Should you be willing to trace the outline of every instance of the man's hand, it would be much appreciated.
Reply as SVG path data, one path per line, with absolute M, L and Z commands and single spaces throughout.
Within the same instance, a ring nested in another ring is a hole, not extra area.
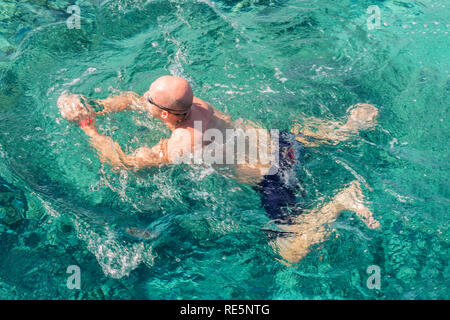
M 62 116 L 67 120 L 73 122 L 79 123 L 81 121 L 91 118 L 95 118 L 95 114 L 93 111 L 91 106 L 87 104 L 83 104 L 81 100 L 85 98 L 81 95 L 70 95 L 63 93 L 58 99 L 57 104 Z

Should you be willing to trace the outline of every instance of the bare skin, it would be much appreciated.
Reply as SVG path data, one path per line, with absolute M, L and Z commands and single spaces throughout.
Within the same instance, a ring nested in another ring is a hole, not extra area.
M 81 128 L 89 138 L 91 144 L 97 151 L 101 160 L 109 163 L 117 169 L 139 170 L 174 163 L 178 157 L 192 152 L 196 147 L 208 144 L 202 137 L 207 129 L 217 129 L 225 135 L 225 130 L 239 128 L 246 129 L 259 127 L 250 123 L 237 123 L 232 121 L 230 116 L 221 112 L 208 103 L 194 96 L 188 82 L 182 78 L 170 76 L 164 76 L 153 82 L 147 92 L 142 97 L 133 92 L 125 92 L 120 95 L 94 101 L 104 108 L 96 114 L 84 96 L 63 94 L 58 98 L 58 106 L 63 117 L 68 120 L 80 124 Z M 364 205 L 364 200 L 359 183 L 353 181 L 350 186 L 338 193 L 331 201 L 311 213 L 299 216 L 296 224 L 279 227 L 292 233 L 289 238 L 279 237 L 273 244 L 283 259 L 291 263 L 296 263 L 307 254 L 310 246 L 325 241 L 328 235 L 326 225 L 336 220 L 342 210 L 353 210 L 369 228 L 376 228 L 380 225 L 373 219 L 371 211 Z M 97 131 L 95 117 L 128 110 L 143 112 L 162 121 L 172 132 L 170 139 L 164 139 L 152 147 L 140 147 L 130 154 L 124 153 L 118 143 Z M 348 139 L 362 130 L 372 127 L 378 114 L 377 108 L 368 104 L 357 104 L 351 111 L 346 123 L 328 122 L 313 118 L 306 118 L 304 126 L 294 126 L 291 131 L 296 134 L 301 133 L 305 136 L 313 138 L 312 142 L 304 137 L 296 137 L 308 147 L 314 147 L 321 143 L 335 144 Z M 233 166 L 234 177 L 241 182 L 254 185 L 262 179 L 269 169 L 268 165 L 243 164 Z M 194 121 L 200 121 L 203 129 L 195 134 Z M 149 96 L 153 103 L 149 102 Z
M 373 218 L 372 213 L 364 204 L 364 197 L 359 182 L 355 180 L 347 187 L 334 196 L 332 200 L 321 207 L 315 209 L 310 213 L 299 215 L 296 219 L 295 223 L 290 225 L 282 225 L 278 226 L 284 231 L 292 233 L 287 236 L 285 235 L 277 238 L 271 244 L 274 248 L 284 260 L 290 263 L 296 263 L 306 256 L 309 252 L 312 245 L 318 244 L 328 239 L 331 230 L 327 227 L 337 219 L 342 211 L 346 210 L 353 211 L 369 228 L 374 229 L 379 228 L 379 222 Z
M 360 103 L 348 108 L 351 109 L 350 114 L 346 122 L 342 123 L 334 121 L 326 121 L 312 117 L 306 118 L 303 119 L 303 125 L 298 124 L 292 127 L 291 132 L 295 134 L 301 133 L 307 137 L 313 138 L 312 142 L 304 137 L 297 137 L 296 139 L 310 147 L 318 146 L 320 143 L 335 144 L 349 139 L 362 130 L 366 130 L 372 128 L 376 123 L 376 119 L 378 115 L 378 109 L 370 104 Z

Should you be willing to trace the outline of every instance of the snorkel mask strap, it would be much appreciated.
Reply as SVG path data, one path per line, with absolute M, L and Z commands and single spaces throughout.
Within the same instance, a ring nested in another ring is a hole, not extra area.
M 177 126 L 186 120 L 189 115 L 190 115 L 191 109 L 190 107 L 189 109 L 184 115 L 182 119 L 178 120 L 175 124 L 175 126 Z

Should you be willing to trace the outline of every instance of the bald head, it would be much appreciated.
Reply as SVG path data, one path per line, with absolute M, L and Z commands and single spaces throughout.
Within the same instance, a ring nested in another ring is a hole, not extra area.
M 154 102 L 160 105 L 164 106 L 173 110 L 182 112 L 187 110 L 191 107 L 193 100 L 193 94 L 192 89 L 189 83 L 184 79 L 180 77 L 174 76 L 162 76 L 156 80 L 152 83 L 149 90 L 152 98 Z

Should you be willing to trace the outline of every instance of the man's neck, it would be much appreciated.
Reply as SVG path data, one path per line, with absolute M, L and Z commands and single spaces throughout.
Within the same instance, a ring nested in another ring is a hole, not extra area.
M 172 131 L 180 127 L 185 123 L 187 122 L 187 121 L 191 116 L 191 112 L 189 112 L 189 114 L 187 116 L 175 121 L 170 121 L 166 119 L 162 119 L 163 123 Z

